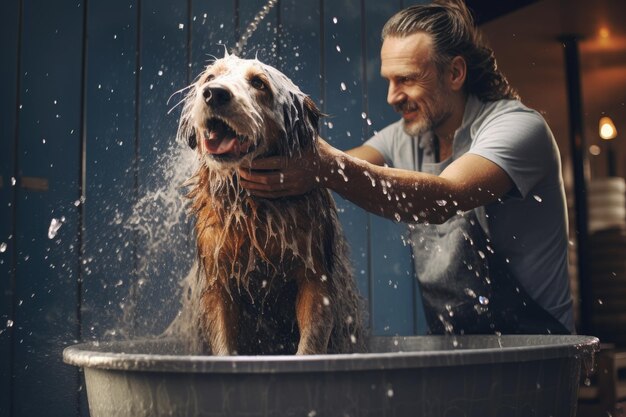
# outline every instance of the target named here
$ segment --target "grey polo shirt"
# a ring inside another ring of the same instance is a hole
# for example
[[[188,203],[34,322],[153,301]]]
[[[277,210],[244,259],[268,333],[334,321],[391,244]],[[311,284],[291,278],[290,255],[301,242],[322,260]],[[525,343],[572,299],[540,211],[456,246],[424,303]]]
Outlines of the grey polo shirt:
[[[567,214],[559,153],[554,137],[542,116],[516,100],[503,100],[492,102],[483,102],[471,95],[467,101],[462,126],[455,132],[452,157],[453,161],[468,153],[479,155],[498,165],[509,175],[515,186],[502,200],[485,207],[486,228],[495,249],[508,263],[512,274],[534,300],[574,333],[572,301],[570,292],[567,256],[568,249]],[[423,155],[432,152],[432,133],[423,134],[420,138],[410,136],[404,133],[401,119],[379,132],[365,143],[380,152],[389,166],[402,169],[417,170],[420,165],[418,147],[423,147]]]

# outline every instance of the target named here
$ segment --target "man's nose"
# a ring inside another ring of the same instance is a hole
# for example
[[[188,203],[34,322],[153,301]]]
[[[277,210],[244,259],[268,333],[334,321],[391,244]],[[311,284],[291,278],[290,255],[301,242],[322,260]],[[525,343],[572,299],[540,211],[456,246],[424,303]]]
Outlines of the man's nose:
[[[387,100],[388,104],[393,105],[403,102],[406,98],[406,96],[402,91],[392,84],[390,84],[388,90]]]

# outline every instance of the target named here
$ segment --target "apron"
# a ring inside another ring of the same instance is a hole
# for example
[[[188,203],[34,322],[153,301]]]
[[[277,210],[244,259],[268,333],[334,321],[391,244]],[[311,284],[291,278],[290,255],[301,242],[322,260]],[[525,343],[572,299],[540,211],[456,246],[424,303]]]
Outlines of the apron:
[[[427,224],[412,225],[409,229],[413,248],[415,271],[419,283],[427,322],[432,334],[570,334],[568,329],[528,295],[510,271],[505,260],[492,249],[488,234],[488,225],[483,206],[463,213],[457,214],[441,225]],[[416,154],[418,171],[439,175],[453,159],[441,164],[424,164],[424,156],[423,147],[418,144]]]

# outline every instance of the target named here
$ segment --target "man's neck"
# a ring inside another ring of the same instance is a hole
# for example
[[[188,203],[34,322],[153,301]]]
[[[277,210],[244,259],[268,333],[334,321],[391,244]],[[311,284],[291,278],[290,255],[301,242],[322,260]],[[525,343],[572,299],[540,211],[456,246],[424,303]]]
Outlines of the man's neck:
[[[467,99],[467,95],[464,94],[456,96],[451,109],[451,113],[447,120],[442,125],[435,129],[434,128],[435,139],[438,143],[436,150],[438,149],[438,155],[436,155],[438,161],[442,161],[452,156],[454,136],[457,129],[462,125]]]

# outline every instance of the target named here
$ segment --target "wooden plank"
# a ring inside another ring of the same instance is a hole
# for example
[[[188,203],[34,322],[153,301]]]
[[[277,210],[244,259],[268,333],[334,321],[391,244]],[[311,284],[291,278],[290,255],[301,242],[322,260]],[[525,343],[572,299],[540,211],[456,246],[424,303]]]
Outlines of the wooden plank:
[[[301,2],[297,0],[281,0],[279,13],[280,17],[279,48],[280,53],[278,68],[288,76],[303,92],[307,94],[321,107],[321,95],[322,91],[321,74],[321,21],[319,3],[315,1]]]
[[[195,78],[214,58],[220,58],[224,56],[225,49],[231,50],[235,45],[235,0],[224,1],[216,0],[196,0],[192,2],[191,25],[191,79]]]
[[[15,194],[15,188],[12,179],[15,175],[15,134],[17,111],[16,101],[17,91],[18,46],[19,16],[19,0],[3,2],[0,6],[0,176],[2,180],[0,187],[0,371],[0,415],[6,416],[10,415],[12,399],[12,342],[14,315],[14,260],[15,248],[13,235]]]
[[[120,322],[123,315],[122,306],[128,294],[129,282],[135,263],[135,236],[127,228],[135,195],[135,132],[136,92],[137,2],[95,0],[89,2],[87,25],[88,47],[87,51],[85,96],[86,132],[86,174],[87,178],[84,207],[84,258],[81,266],[84,279],[82,302],[82,336],[84,340],[97,340],[119,334],[125,330]]]
[[[333,146],[345,150],[359,145],[362,141],[365,123],[362,114],[365,110],[363,95],[363,63],[361,10],[357,3],[324,1],[322,20],[324,37],[323,54],[324,67],[323,72],[324,100],[323,111],[328,114],[322,134]],[[369,225],[369,217],[368,213],[338,196],[336,196],[341,221],[350,246],[359,289],[365,297],[369,299],[370,289],[369,279],[370,275],[369,258],[370,254]]]
[[[53,2],[35,0],[23,3],[23,16],[19,102],[18,163],[21,175],[49,179],[50,187],[48,193],[19,188],[17,192],[16,242],[17,251],[15,331],[14,394],[14,416],[71,416],[77,413],[78,371],[62,363],[61,354],[63,348],[77,340],[78,264],[78,210],[73,203],[78,197],[81,89],[83,25],[83,3],[72,1]],[[48,231],[54,219],[62,219],[61,227],[54,234]],[[33,393],[37,393],[37,400],[33,402]]]
[[[181,185],[192,173],[184,174],[189,165],[177,156],[181,149],[192,159],[192,154],[184,144],[174,142],[179,119],[177,113],[168,114],[168,110],[175,104],[168,104],[168,98],[176,91],[188,84],[188,49],[189,14],[187,2],[172,2],[168,0],[155,0],[142,3],[141,16],[141,39],[140,52],[141,66],[139,92],[139,124],[138,145],[139,163],[137,224],[138,256],[130,304],[135,335],[152,335],[161,333],[172,320],[179,306],[177,296],[180,282],[184,277],[195,257],[193,249],[191,223],[184,208],[185,198]]]
[[[421,299],[414,276],[414,268],[411,261],[411,253],[406,226],[371,214],[370,219],[370,232],[371,250],[370,254],[372,295],[371,303],[374,333],[378,335],[400,334],[407,335],[425,332],[423,314],[416,314],[415,310],[421,307]],[[401,8],[400,1],[390,2],[378,2],[371,0],[365,0],[366,13],[367,89],[367,138],[388,125],[398,120],[398,116],[386,102],[388,82],[380,77],[380,64],[381,30],[387,20]]]
[[[281,52],[278,43],[279,21],[278,6],[274,6],[266,14],[263,20],[258,23],[258,27],[252,33],[249,37],[245,46],[240,56],[253,59],[256,57],[263,62],[269,65],[278,66],[278,58]],[[239,2],[238,18],[239,17],[238,33],[239,37],[237,41],[243,36],[247,34],[248,26],[265,6],[269,5],[267,0],[248,0]]]

